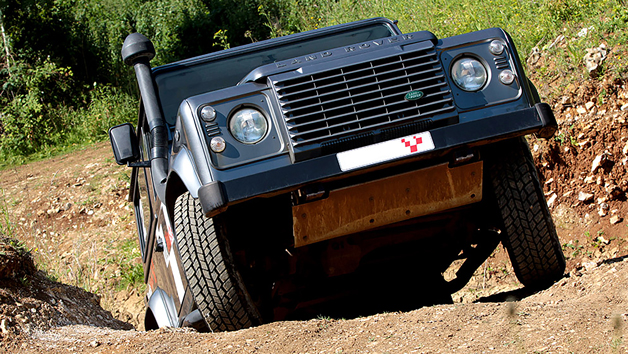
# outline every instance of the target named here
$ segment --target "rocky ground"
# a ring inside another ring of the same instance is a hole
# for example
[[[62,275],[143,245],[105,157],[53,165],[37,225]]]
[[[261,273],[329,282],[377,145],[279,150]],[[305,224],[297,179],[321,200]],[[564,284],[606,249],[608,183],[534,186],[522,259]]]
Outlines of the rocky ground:
[[[494,352],[543,353],[624,353],[628,348],[625,342],[628,307],[626,280],[628,276],[628,206],[626,202],[628,189],[628,90],[624,81],[613,77],[595,77],[568,84],[560,94],[550,85],[537,82],[542,98],[551,104],[559,122],[559,130],[552,140],[529,139],[568,264],[565,277],[547,290],[531,294],[517,282],[503,247],[499,246],[480,268],[464,289],[452,295],[453,303],[420,308],[414,311],[387,313],[352,319],[317,318],[306,321],[278,322],[232,333],[200,334],[187,330],[142,331],[143,289],[138,275],[139,253],[135,244],[134,217],[127,201],[129,170],[114,164],[108,144],[101,144],[76,153],[6,170],[0,172],[0,232],[21,242],[4,239],[0,244],[0,352],[140,352],[309,353],[409,353]]]
[[[0,237],[0,339],[0,348],[9,348],[14,344],[13,340],[20,338],[26,338],[41,331],[59,327],[80,324],[97,327],[105,327],[113,329],[128,330],[133,328],[131,324],[115,319],[109,312],[102,309],[99,296],[77,287],[52,281],[42,272],[37,270],[31,256],[24,247],[15,240]]]

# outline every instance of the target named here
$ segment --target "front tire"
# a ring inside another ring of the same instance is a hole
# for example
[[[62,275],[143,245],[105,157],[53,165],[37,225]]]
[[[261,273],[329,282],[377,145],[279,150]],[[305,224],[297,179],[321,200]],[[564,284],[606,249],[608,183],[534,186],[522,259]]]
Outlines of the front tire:
[[[544,287],[561,278],[565,269],[565,260],[552,219],[527,142],[521,137],[492,145],[486,153],[486,165],[488,178],[487,185],[493,190],[488,192],[494,197],[498,211],[504,243],[507,250],[516,275],[520,282],[527,287]]]
[[[240,276],[232,259],[224,229],[215,218],[208,218],[203,215],[202,208],[199,201],[187,192],[177,198],[174,213],[175,232],[183,266],[188,282],[196,303],[208,326],[211,331],[228,331],[246,328],[259,323],[259,316],[250,299]]]

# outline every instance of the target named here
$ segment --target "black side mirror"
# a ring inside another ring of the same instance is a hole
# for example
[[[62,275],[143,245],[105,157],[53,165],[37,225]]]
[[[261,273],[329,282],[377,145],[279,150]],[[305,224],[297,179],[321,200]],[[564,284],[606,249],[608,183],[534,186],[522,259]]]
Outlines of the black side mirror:
[[[126,123],[109,128],[109,135],[111,144],[116,161],[119,165],[123,165],[134,162],[140,159],[139,146],[133,126],[129,123]]]

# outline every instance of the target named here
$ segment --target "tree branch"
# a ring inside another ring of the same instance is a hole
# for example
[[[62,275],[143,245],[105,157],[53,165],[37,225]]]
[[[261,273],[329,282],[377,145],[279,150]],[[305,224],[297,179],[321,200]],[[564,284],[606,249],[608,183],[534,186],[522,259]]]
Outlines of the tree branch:
[[[2,19],[2,14],[0,11],[0,31],[3,41],[3,45],[5,53],[5,57],[6,61],[8,75],[11,76],[11,60],[13,59],[11,55],[10,46],[9,41],[5,33],[5,31]]]

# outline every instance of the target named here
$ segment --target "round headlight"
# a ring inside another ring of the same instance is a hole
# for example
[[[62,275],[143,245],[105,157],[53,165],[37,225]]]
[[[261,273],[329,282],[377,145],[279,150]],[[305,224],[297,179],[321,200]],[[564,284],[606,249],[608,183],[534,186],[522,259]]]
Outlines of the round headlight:
[[[246,144],[253,144],[262,140],[265,136],[268,130],[268,125],[265,117],[260,111],[250,108],[245,108],[236,112],[231,118],[229,122],[229,129],[232,135],[239,141]]]
[[[456,85],[461,89],[467,91],[478,91],[487,83],[487,71],[481,62],[472,58],[466,57],[458,60],[452,65],[451,71],[451,75]]]

